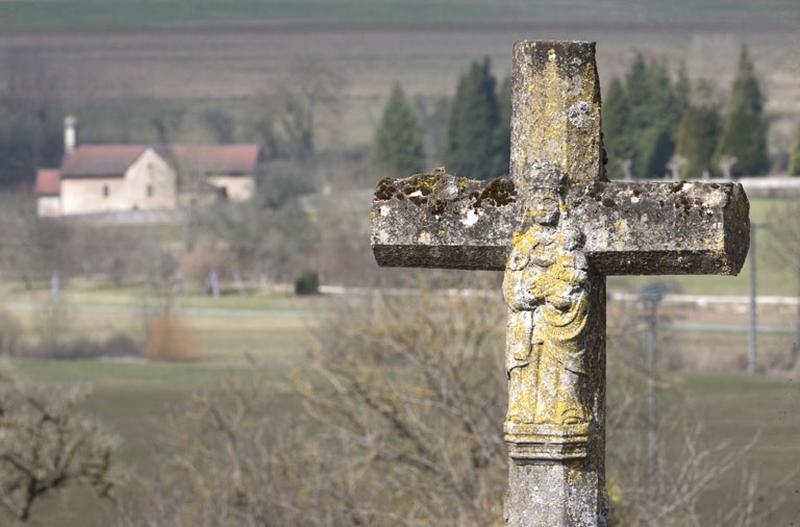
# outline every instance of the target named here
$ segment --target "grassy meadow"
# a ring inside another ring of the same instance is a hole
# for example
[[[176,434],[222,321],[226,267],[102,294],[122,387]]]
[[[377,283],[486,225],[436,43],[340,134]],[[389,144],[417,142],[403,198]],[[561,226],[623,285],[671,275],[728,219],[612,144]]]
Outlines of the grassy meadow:
[[[94,387],[81,409],[101,419],[122,438],[119,457],[130,477],[156,474],[164,448],[165,422],[181,412],[194,393],[219,391],[227,378],[253,375],[249,359],[266,368],[269,375],[281,380],[304,362],[315,323],[338,298],[252,293],[243,297],[233,292],[216,299],[189,290],[181,301],[177,317],[201,344],[202,356],[198,363],[183,364],[129,360],[13,360],[11,365],[20,375],[54,385],[80,383]],[[762,506],[777,508],[773,526],[791,525],[800,512],[792,495],[799,480],[787,471],[787,463],[796,465],[800,458],[795,444],[800,428],[796,413],[800,399],[800,386],[793,378],[750,378],[740,373],[746,350],[746,333],[687,332],[664,329],[660,346],[668,369],[676,367],[700,370],[692,373],[667,372],[672,387],[682,394],[678,405],[664,404],[671,411],[694,416],[702,423],[702,443],[728,442],[734,449],[760,434],[760,440],[745,462],[748,468],[758,472],[767,490]],[[141,287],[132,285],[119,288],[77,279],[67,285],[61,296],[67,308],[70,334],[101,335],[121,331],[143,341]],[[114,508],[109,504],[100,505],[85,491],[68,491],[64,496],[45,501],[32,526],[107,525]],[[18,284],[6,284],[2,291],[6,310],[18,317],[27,332],[36,330],[38,313],[36,307],[47,302],[49,293],[45,286],[28,293]],[[746,321],[744,313],[687,312],[669,308],[664,312],[668,320]],[[764,334],[759,339],[765,357],[785,357],[792,336]],[[713,496],[733,493],[738,485],[738,472],[714,484],[706,508],[713,510]],[[768,315],[764,322],[791,323],[791,316]],[[625,314],[612,304],[608,314],[612,324]],[[675,437],[662,439],[675,448],[675,456],[684,455]],[[613,336],[608,350],[611,369],[615,352]],[[768,205],[757,203],[754,212],[761,215]],[[130,491],[130,483],[119,491],[123,497]],[[502,339],[502,328],[498,328],[497,338]]]
[[[683,394],[681,401],[689,406],[682,409],[702,422],[700,441],[707,445],[726,443],[731,448],[741,447],[758,434],[759,444],[750,452],[743,467],[737,467],[725,481],[714,482],[709,500],[704,506],[713,511],[715,497],[736,492],[741,469],[755,471],[765,492],[759,506],[777,508],[769,525],[777,527],[789,526],[800,519],[800,505],[795,494],[800,476],[795,470],[800,460],[796,444],[800,428],[796,413],[800,398],[800,384],[791,380],[752,378],[739,374],[708,374],[673,375],[672,379]],[[126,364],[91,361],[85,362],[22,361],[15,364],[19,372],[33,379],[56,383],[91,383],[95,389],[83,405],[83,409],[99,417],[123,438],[119,457],[132,474],[153,474],[159,465],[164,422],[180,411],[193,393],[199,390],[214,392],[227,377],[248,375],[247,368],[204,365]],[[99,505],[87,494],[77,491],[44,503],[33,526],[104,525],[112,509],[110,505]],[[674,444],[676,457],[684,455],[679,444]],[[662,438],[668,445],[679,438]],[[284,375],[289,370],[277,370],[276,375]]]
[[[247,370],[242,367],[224,367],[219,365],[151,363],[134,364],[97,361],[14,361],[13,366],[24,377],[54,385],[79,383],[92,386],[92,392],[83,403],[81,410],[100,419],[111,430],[121,438],[118,460],[127,480],[116,494],[122,498],[126,496],[137,477],[156,474],[163,461],[165,425],[169,418],[181,412],[193,394],[202,391],[214,392],[220,389],[224,380],[236,375],[247,375]],[[35,511],[31,525],[45,527],[68,526],[96,526],[109,525],[114,515],[114,505],[110,502],[98,501],[89,490],[75,489],[43,502],[41,509]]]

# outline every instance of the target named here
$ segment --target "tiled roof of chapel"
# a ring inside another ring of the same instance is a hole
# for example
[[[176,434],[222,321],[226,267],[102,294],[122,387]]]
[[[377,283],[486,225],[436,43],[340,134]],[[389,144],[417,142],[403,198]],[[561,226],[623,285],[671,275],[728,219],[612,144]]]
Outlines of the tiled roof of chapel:
[[[254,173],[261,156],[261,146],[253,144],[233,144],[231,145],[98,145],[80,145],[73,151],[65,155],[62,162],[61,175],[66,178],[95,177],[122,177],[130,166],[150,148],[175,167],[178,172],[209,175],[245,175]]]

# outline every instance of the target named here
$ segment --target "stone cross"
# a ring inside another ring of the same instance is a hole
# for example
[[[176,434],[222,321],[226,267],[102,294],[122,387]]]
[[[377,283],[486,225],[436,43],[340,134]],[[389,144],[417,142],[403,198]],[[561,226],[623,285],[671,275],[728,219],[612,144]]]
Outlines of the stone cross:
[[[600,86],[596,68],[594,43],[521,41],[513,45],[511,155],[510,177],[483,181],[448,175],[444,169],[396,180],[383,179],[377,186],[371,213],[373,251],[379,265],[390,266],[504,270],[503,292],[508,308],[505,369],[509,385],[509,400],[504,429],[509,454],[508,481],[504,510],[507,527],[605,527],[608,503],[604,489],[605,405],[605,276],[616,274],[737,274],[748,251],[749,204],[741,185],[733,183],[646,182],[609,182],[605,176],[600,117]]]
[[[618,161],[623,173],[623,179],[628,180],[633,179],[632,174],[632,159],[622,159]]]
[[[670,173],[672,181],[677,181],[681,179],[680,172],[681,168],[688,162],[687,158],[677,154],[674,154],[670,159],[666,166]]]
[[[732,180],[732,167],[736,164],[737,160],[736,156],[724,155],[720,157],[718,163],[719,167],[723,175],[723,179],[728,180]]]

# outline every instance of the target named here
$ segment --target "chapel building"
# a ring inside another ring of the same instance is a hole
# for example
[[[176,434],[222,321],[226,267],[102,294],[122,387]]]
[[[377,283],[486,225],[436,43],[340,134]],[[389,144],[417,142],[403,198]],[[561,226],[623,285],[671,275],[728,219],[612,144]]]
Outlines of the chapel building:
[[[146,145],[78,144],[77,122],[73,116],[65,118],[64,137],[64,154],[60,168],[39,168],[36,179],[37,211],[40,216],[61,216],[145,210],[172,210],[220,200],[243,201],[250,199],[254,191],[256,173],[264,158],[264,150],[257,144],[203,145]]]

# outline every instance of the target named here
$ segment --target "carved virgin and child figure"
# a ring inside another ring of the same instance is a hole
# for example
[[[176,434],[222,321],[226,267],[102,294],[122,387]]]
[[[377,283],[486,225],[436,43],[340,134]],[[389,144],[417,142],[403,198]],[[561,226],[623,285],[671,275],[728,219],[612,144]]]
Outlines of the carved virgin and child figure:
[[[509,381],[509,405],[505,428],[507,440],[512,443],[582,442],[586,439],[591,419],[588,384],[587,350],[585,334],[589,306],[588,289],[588,264],[583,251],[583,234],[570,220],[564,206],[563,195],[566,185],[566,177],[551,166],[537,167],[539,172],[527,206],[527,213],[521,230],[515,237],[505,272],[503,291],[509,310],[506,349],[506,370]]]

